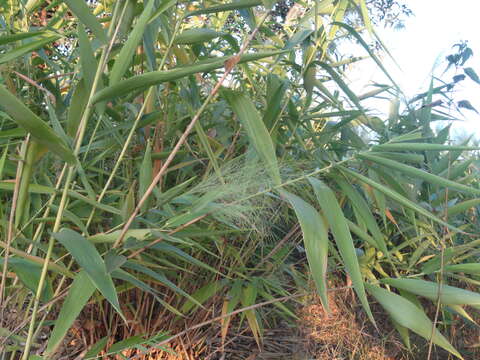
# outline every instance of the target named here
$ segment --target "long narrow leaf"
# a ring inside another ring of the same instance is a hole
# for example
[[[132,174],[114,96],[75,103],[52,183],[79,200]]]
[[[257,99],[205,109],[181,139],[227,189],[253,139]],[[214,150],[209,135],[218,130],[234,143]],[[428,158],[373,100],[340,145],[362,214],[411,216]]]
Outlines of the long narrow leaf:
[[[144,89],[150,86],[159,84],[164,82],[173,81],[196,73],[209,72],[223,67],[226,60],[231,58],[228,56],[202,61],[191,65],[175,68],[171,70],[151,72],[133,77],[106,88],[98,92],[93,99],[95,103],[115,97],[127,94],[135,91]],[[270,52],[265,52],[243,55],[240,61],[242,63],[259,60],[264,58],[273,56],[281,53],[284,51],[274,51]]]
[[[423,280],[419,279],[393,278],[389,278],[387,279],[382,279],[381,282],[409,292],[429,299],[435,301],[439,298],[440,302],[444,304],[459,305],[480,305],[480,294],[459,288],[451,286]]]
[[[136,48],[140,42],[145,31],[145,29],[150,18],[155,1],[153,0],[149,0],[145,7],[136,24],[122,48],[115,62],[111,72],[109,86],[118,83],[130,64]]]
[[[95,16],[91,13],[85,1],[71,0],[65,0],[68,6],[71,10],[80,20],[85,26],[89,28],[102,43],[106,44],[108,41],[106,34],[102,26]]]
[[[119,314],[123,317],[120,307],[116,290],[111,277],[107,272],[106,266],[103,260],[94,245],[78,233],[72,230],[64,228],[59,232],[52,235],[68,250],[71,255],[86,272],[95,286],[100,292],[112,305]]]
[[[435,185],[447,187],[460,191],[476,195],[480,195],[480,190],[452,181],[411,166],[403,164],[393,160],[363,153],[356,155],[360,158],[368,160],[377,163],[413,177],[422,179]]]
[[[442,220],[420,206],[396,192],[379,183],[376,182],[358,173],[346,168],[342,166],[337,166],[341,171],[371,186],[387,196],[403,205],[408,208],[440,224],[449,228],[454,231],[461,232],[463,230],[458,229]]]
[[[347,272],[351,278],[355,290],[360,300],[372,323],[375,323],[365,292],[364,285],[357,256],[350,231],[342,210],[332,190],[322,182],[314,178],[308,178],[308,179],[314,190],[319,204],[322,209],[324,215],[327,219],[344,263]]]
[[[12,50],[8,51],[0,56],[0,64],[16,59],[16,58],[24,55],[43,47],[45,45],[55,41],[62,36],[56,35],[52,35],[54,36],[50,36],[34,41],[30,42],[15,48]]]
[[[55,326],[49,339],[45,355],[48,359],[57,350],[68,331],[96,289],[86,271],[82,271],[76,275],[71,287],[59,313],[55,321]]]
[[[233,110],[246,130],[249,138],[256,151],[265,164],[275,184],[278,185],[281,183],[281,179],[275,152],[275,148],[269,133],[253,103],[246,95],[237,91],[228,90],[224,90],[223,95],[233,109]]]
[[[290,203],[294,209],[302,230],[305,247],[308,263],[322,303],[327,312],[330,311],[328,302],[326,276],[328,257],[328,234],[327,229],[320,215],[315,208],[305,201],[297,196],[286,191],[282,190],[281,193]]]
[[[71,164],[75,163],[75,157],[73,153],[58,135],[42,120],[35,114],[16,97],[2,85],[0,85],[0,107],[4,109],[4,111],[10,115],[13,120],[31,134],[37,141],[39,143],[43,145],[67,162]]]
[[[463,359],[461,355],[458,352],[438,330],[434,328],[432,323],[425,313],[410,301],[398,295],[376,286],[366,284],[366,287],[369,293],[373,295],[376,299],[394,320],[400,325],[409,329],[428,340],[432,339],[435,344],[443,348],[461,359]],[[434,329],[433,338],[432,335],[432,329]]]
[[[226,4],[219,5],[196,10],[190,12],[185,15],[185,17],[189,17],[198,15],[215,13],[228,11],[235,10],[239,10],[252,7],[257,6],[262,4],[262,0],[239,0],[241,1],[236,1]]]

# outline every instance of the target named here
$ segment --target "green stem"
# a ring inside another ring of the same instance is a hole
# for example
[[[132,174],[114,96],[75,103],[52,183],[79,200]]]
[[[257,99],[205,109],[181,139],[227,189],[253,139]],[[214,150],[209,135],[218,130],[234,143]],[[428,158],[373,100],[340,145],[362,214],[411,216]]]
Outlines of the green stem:
[[[104,71],[109,54],[111,50],[120,26],[122,18],[125,12],[127,2],[125,2],[120,20],[117,25],[109,43],[107,47],[103,49],[102,53],[89,96],[85,110],[82,116],[76,138],[74,153],[77,158],[85,133],[87,124],[93,110],[93,97],[97,89],[101,76]],[[54,236],[50,236],[44,264],[39,281],[36,292],[29,329],[24,351],[21,360],[28,360],[30,351],[34,338],[34,334],[36,318],[38,311],[41,295],[46,278],[49,263],[55,242]],[[63,215],[68,199],[68,192],[76,171],[76,164],[69,167],[68,172],[63,191],[52,232],[58,232],[62,223]],[[116,5],[114,12],[119,8],[120,0]],[[112,27],[108,33],[111,34]]]
[[[136,130],[137,126],[141,119],[145,111],[147,105],[150,98],[154,93],[154,88],[152,85],[149,89],[144,101],[136,118],[131,128],[120,154],[102,191],[97,200],[100,203],[103,199],[110,185],[113,180],[124,157],[132,140]],[[159,66],[159,71],[163,68],[174,41],[176,35],[179,30],[180,26],[180,22],[178,22],[173,34],[171,40]],[[86,224],[86,228],[88,228],[93,218],[95,212],[95,208],[93,208]]]
[[[202,114],[207,107],[216,95],[225,80],[238,63],[240,56],[244,54],[248,47],[258,31],[270,14],[268,10],[262,17],[255,28],[246,40],[238,53],[226,62],[225,67],[225,71],[197,112],[190,122],[172,150],[169,156],[155,177],[143,196],[140,200],[137,206],[125,224],[117,240],[113,246],[115,248],[119,246],[123,240],[129,228],[140,211],[143,205],[153,191],[180,149],[186,141],[189,135]]]

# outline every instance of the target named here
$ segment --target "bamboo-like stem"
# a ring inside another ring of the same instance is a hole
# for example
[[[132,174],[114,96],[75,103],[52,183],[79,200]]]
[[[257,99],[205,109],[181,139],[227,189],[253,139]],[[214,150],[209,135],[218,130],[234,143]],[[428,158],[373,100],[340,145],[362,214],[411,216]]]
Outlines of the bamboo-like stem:
[[[137,126],[141,119],[144,113],[148,103],[148,100],[153,96],[155,87],[151,86],[148,91],[145,100],[142,105],[131,128],[123,147],[117,159],[109,177],[100,194],[97,200],[98,202],[102,201],[122,162],[129,147],[135,133]],[[171,40],[163,57],[159,66],[160,71],[164,66],[169,53],[174,42],[175,37],[180,27],[180,22],[178,22],[176,26],[172,35]],[[86,224],[87,230],[91,222],[95,212],[95,208],[93,208],[90,214]]]
[[[122,19],[126,9],[127,2],[124,4],[122,14],[112,35],[113,26],[109,32],[109,37],[111,34],[111,39],[107,47],[103,49],[97,70],[94,79],[85,110],[81,118],[75,141],[74,155],[78,156],[83,138],[86,130],[86,126],[93,110],[93,97],[97,89],[101,76],[104,71],[109,54],[119,30]],[[34,337],[35,322],[41,295],[46,278],[48,268],[48,264],[52,254],[55,241],[53,236],[50,236],[44,264],[41,273],[35,296],[31,319],[24,351],[21,360],[28,360],[30,350]],[[53,227],[52,232],[57,232],[60,228],[65,208],[68,201],[68,191],[72,182],[76,169],[76,164],[69,167],[62,195]],[[119,7],[121,2],[117,2],[114,12],[118,12]]]
[[[25,159],[28,146],[30,139],[28,135],[21,149],[21,159],[18,164],[17,168],[14,191],[13,196],[8,227],[6,248],[5,249],[4,260],[0,285],[0,311],[2,314],[4,310],[2,307],[6,280],[6,276],[8,268],[8,262],[12,240],[14,235],[15,223],[15,216],[18,197],[20,186],[21,178],[24,166],[23,165],[23,159]]]
[[[259,29],[270,15],[270,11],[266,11],[255,28],[246,40],[237,54],[225,62],[225,69],[224,73],[190,122],[163,165],[142,197],[128,220],[124,226],[120,235],[112,247],[116,248],[121,244],[127,232],[141,208],[163,176],[179,150],[183,145],[197,122],[204,111],[216,95],[223,83],[239,61],[241,56],[245,53],[250,43],[254,38]]]

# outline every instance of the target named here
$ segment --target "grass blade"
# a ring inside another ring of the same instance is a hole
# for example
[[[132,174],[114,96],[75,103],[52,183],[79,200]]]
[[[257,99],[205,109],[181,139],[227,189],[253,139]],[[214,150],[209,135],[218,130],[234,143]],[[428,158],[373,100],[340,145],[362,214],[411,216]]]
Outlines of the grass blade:
[[[406,174],[415,178],[420,178],[432,184],[451,188],[460,191],[468,193],[475,195],[480,195],[480,190],[452,181],[411,166],[403,164],[393,160],[383,158],[376,156],[363,153],[356,155],[360,158],[374,162],[398,171],[404,174]]]
[[[378,247],[384,254],[388,256],[388,250],[382,234],[377,222],[372,213],[368,204],[364,198],[358,192],[355,188],[348,183],[342,179],[335,179],[335,180],[341,188],[343,192],[349,199],[351,203],[356,210],[358,214],[365,223],[368,229],[372,235]]]
[[[27,107],[2,85],[0,85],[0,107],[2,107],[6,113],[8,113],[15,122],[27,131],[41,144],[70,164],[75,163],[75,157],[73,153],[56,133],[42,120]]]
[[[328,259],[328,232],[323,220],[315,208],[305,201],[297,196],[286,191],[282,190],[281,195],[285,197],[293,207],[300,224],[302,230],[305,248],[310,269],[314,280],[323,306],[327,312],[330,312],[328,301],[326,279]]]
[[[22,56],[40,48],[47,44],[57,40],[62,36],[58,35],[53,35],[34,41],[28,43],[15,48],[12,50],[8,51],[0,56],[0,64],[16,59],[18,57]]]
[[[228,11],[244,9],[257,6],[262,4],[262,0],[239,0],[241,1],[236,1],[226,4],[215,6],[205,8],[189,12],[185,15],[186,19],[188,17],[205,14],[209,14]]]
[[[177,35],[174,41],[175,44],[188,45],[196,44],[210,41],[223,35],[223,33],[218,32],[211,29],[205,28],[196,28],[194,29],[188,29]]]
[[[467,151],[480,150],[480,147],[468,146],[449,145],[426,143],[386,143],[388,144],[376,145],[371,148],[372,151],[435,151]]]
[[[85,238],[76,232],[72,230],[64,228],[59,232],[52,235],[68,250],[70,254],[86,272],[95,286],[100,292],[112,305],[119,314],[123,317],[120,307],[116,290],[111,277],[107,272],[106,266],[103,260],[94,245]]]
[[[229,104],[246,130],[249,138],[258,155],[266,165],[275,185],[279,185],[281,183],[281,179],[275,152],[275,148],[269,133],[253,103],[249,98],[240,92],[229,90],[224,90],[223,95]]]
[[[462,264],[448,265],[444,267],[445,271],[452,272],[462,272],[467,274],[476,275],[480,275],[480,263],[464,263],[466,264]]]
[[[439,295],[440,293],[440,302],[444,304],[453,305],[480,305],[480,294],[459,288],[447,285],[442,285],[439,293],[439,290],[439,284],[434,282],[418,279],[396,278],[390,278],[386,279],[382,279],[381,282],[423,297],[427,298],[432,301],[437,301]]]
[[[79,24],[78,33],[79,52],[80,56],[80,62],[82,70],[83,76],[83,80],[87,89],[91,89],[93,85],[96,71],[97,71],[98,63],[84,27],[82,24]],[[88,100],[88,93],[86,97]],[[81,113],[79,116],[81,117]]]
[[[356,292],[365,310],[371,321],[375,324],[366,295],[357,255],[355,249],[349,227],[342,210],[332,190],[322,182],[314,178],[308,178],[309,181],[313,188],[324,215],[327,219],[344,263],[347,272],[351,278]]]
[[[68,294],[57,317],[56,317],[54,329],[49,339],[45,355],[46,358],[50,358],[58,348],[70,328],[94,292],[95,290],[95,286],[90,279],[85,270],[80,272],[76,275]]]
[[[133,77],[106,88],[98,92],[93,99],[94,103],[145,89],[153,85],[157,85],[164,82],[172,81],[198,73],[209,72],[224,67],[225,61],[231,58],[226,56],[201,61],[187,66],[178,67],[171,70],[151,72]],[[282,53],[284,51],[273,51],[271,52],[262,52],[251,54],[243,55],[239,63],[254,61],[269,57]]]
[[[65,0],[65,2],[73,13],[74,13],[84,25],[90,29],[97,38],[99,40],[105,45],[108,41],[106,34],[102,26],[95,16],[91,13],[85,1],[71,0]]]
[[[123,46],[115,62],[111,72],[109,84],[113,85],[119,82],[121,78],[126,71],[132,60],[135,50],[142,39],[144,32],[150,18],[155,1],[153,0],[149,0],[145,7],[145,0],[144,3],[144,9],[137,22],[134,28],[130,33],[128,39]]]
[[[433,324],[423,311],[411,302],[403,297],[376,286],[366,284],[366,287],[369,293],[373,295],[376,299],[393,319],[402,326],[409,329],[428,340],[432,337],[432,329],[434,329],[433,339],[432,339],[435,344],[443,348],[459,358],[463,359],[459,353],[437,329],[433,327]]]
[[[403,205],[408,208],[430,219],[439,224],[447,227],[454,231],[458,232],[462,232],[462,230],[458,229],[442,220],[420,206],[396,192],[379,183],[376,182],[358,173],[346,168],[342,166],[337,166],[341,171],[371,186],[387,196]]]

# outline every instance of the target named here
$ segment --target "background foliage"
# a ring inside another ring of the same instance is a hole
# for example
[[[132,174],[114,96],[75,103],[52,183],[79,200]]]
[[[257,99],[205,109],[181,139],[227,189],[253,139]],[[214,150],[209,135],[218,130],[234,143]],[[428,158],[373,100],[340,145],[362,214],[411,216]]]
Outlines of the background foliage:
[[[222,345],[232,330],[232,319],[246,324],[260,347],[265,330],[281,321],[295,322],[295,299],[305,294],[313,281],[326,313],[330,310],[328,293],[336,282],[350,285],[370,322],[376,324],[371,308],[378,302],[390,318],[408,349],[412,331],[459,358],[463,357],[442,333],[459,317],[472,324],[469,310],[480,307],[480,297],[475,288],[478,283],[478,162],[468,141],[456,145],[449,137],[449,124],[434,132],[432,124],[456,120],[439,106],[438,99],[449,98],[458,81],[479,81],[474,70],[456,62],[464,76],[448,83],[433,78],[430,88],[413,99],[406,100],[382,64],[373,23],[398,24],[398,16],[410,14],[400,3],[361,0],[283,1],[238,0],[233,2],[205,1],[85,1],[1,1],[0,170],[1,214],[1,345],[4,359],[50,359],[60,356],[69,343],[65,340],[78,318],[90,318],[95,329],[76,352],[83,358],[126,352],[138,356],[161,351],[184,334],[184,319],[195,319],[193,329],[220,321]],[[391,83],[373,85],[367,94],[353,93],[344,72],[350,65],[363,59],[338,52],[337,41],[352,41],[363,47],[365,56],[372,58]],[[366,106],[373,99],[390,102],[390,113],[382,115]]]

